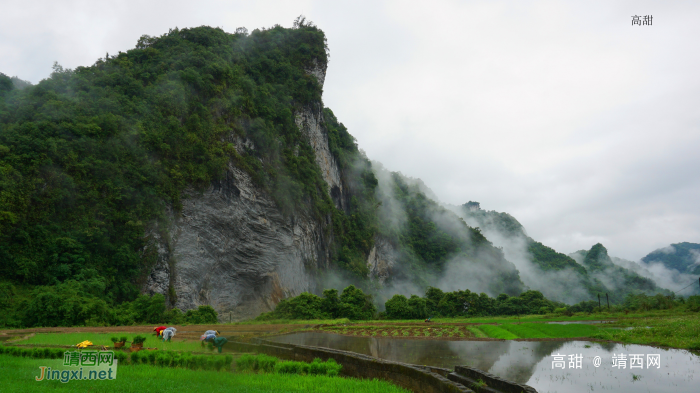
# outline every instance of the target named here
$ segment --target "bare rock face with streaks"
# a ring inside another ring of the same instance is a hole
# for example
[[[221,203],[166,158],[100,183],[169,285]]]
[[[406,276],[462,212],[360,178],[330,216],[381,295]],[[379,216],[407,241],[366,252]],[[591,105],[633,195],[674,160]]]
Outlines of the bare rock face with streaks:
[[[194,309],[201,305],[211,305],[219,314],[220,321],[249,319],[273,309],[281,299],[298,295],[305,291],[316,292],[317,271],[328,267],[332,236],[330,218],[318,222],[310,212],[298,211],[292,217],[284,217],[269,194],[253,184],[249,175],[230,163],[223,180],[215,182],[204,192],[188,191],[182,198],[182,210],[178,213],[170,212],[168,224],[154,224],[149,234],[152,249],[157,252],[157,261],[142,288],[143,292],[149,294],[160,293],[166,296],[170,304],[183,310]],[[342,208],[342,183],[340,171],[328,145],[328,135],[323,123],[320,103],[302,110],[296,117],[296,123],[316,152],[316,162],[320,167],[329,192],[338,207]],[[326,66],[314,62],[306,71],[322,84],[325,78]],[[238,151],[251,146],[248,140],[233,140]]]
[[[246,173],[230,164],[225,179],[215,183],[203,193],[188,192],[180,214],[171,214],[166,234],[158,240],[159,260],[148,279],[145,289],[145,293],[161,293],[169,297],[173,291],[168,290],[171,285],[176,297],[167,299],[172,305],[183,310],[193,309],[201,305],[211,305],[218,313],[222,321],[247,319],[272,310],[280,300],[303,292],[316,290],[315,271],[327,267],[330,236],[324,229],[328,226],[310,219],[310,215],[282,216],[272,199],[254,185]]]
[[[379,284],[383,284],[388,277],[390,276],[392,268],[396,263],[397,258],[395,250],[391,243],[381,237],[377,237],[375,240],[374,245],[369,254],[367,263],[370,271],[370,279],[379,282]]]

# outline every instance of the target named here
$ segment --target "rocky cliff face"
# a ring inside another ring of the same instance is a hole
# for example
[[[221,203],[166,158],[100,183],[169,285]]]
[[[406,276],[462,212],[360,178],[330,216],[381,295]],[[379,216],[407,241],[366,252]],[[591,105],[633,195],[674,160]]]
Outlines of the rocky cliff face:
[[[287,218],[282,215],[270,197],[254,185],[248,175],[231,164],[223,180],[214,184],[203,193],[189,192],[184,200],[181,213],[169,215],[170,223],[152,231],[153,244],[157,247],[159,258],[147,281],[144,292],[165,294],[172,305],[183,310],[192,309],[202,305],[210,305],[216,309],[222,321],[247,319],[272,310],[281,299],[317,289],[314,272],[327,266],[330,235],[326,230],[330,223],[318,222],[301,213]]]
[[[330,219],[319,222],[303,211],[297,211],[293,217],[284,217],[270,196],[254,185],[249,175],[230,163],[223,180],[215,182],[203,193],[190,191],[183,195],[182,212],[169,214],[168,223],[155,225],[150,232],[151,245],[158,253],[157,262],[146,281],[142,291],[149,294],[160,293],[166,296],[170,304],[183,310],[193,309],[201,305],[210,305],[218,312],[221,321],[249,319],[273,309],[280,300],[306,291],[315,292],[317,271],[328,267],[330,245],[332,238]],[[316,160],[329,187],[328,191],[338,206],[342,207],[343,186],[338,165],[329,148],[327,132],[323,126],[320,103],[297,114],[297,124],[316,152]],[[315,63],[305,71],[324,83],[326,67]],[[237,140],[235,144],[240,150],[248,142]]]
[[[367,263],[370,270],[370,279],[376,281],[380,284],[384,283],[386,279],[390,276],[392,268],[395,266],[397,259],[396,255],[397,253],[393,246],[386,240],[379,236],[375,238],[374,245],[369,254]]]

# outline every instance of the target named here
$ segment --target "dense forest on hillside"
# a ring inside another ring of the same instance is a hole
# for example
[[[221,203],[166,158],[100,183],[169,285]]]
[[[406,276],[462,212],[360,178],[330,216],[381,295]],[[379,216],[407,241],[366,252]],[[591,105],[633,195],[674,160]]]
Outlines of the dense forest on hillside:
[[[462,300],[487,291],[495,303],[487,309],[506,312],[522,293],[531,294],[513,263],[484,234],[495,228],[505,236],[525,236],[534,263],[545,271],[572,271],[591,298],[610,289],[593,274],[602,258],[581,263],[529,238],[521,224],[507,213],[485,212],[473,201],[463,207],[481,224],[473,225],[439,203],[422,182],[376,167],[358,147],[354,138],[322,100],[322,86],[312,70],[325,70],[329,57],[324,32],[300,17],[291,28],[239,29],[233,34],[211,27],[172,30],[158,37],[142,36],[133,49],[97,60],[93,65],[70,70],[55,64],[51,76],[36,85],[0,73],[0,326],[50,326],[211,320],[214,309],[170,310],[163,297],[139,294],[158,256],[150,240],[152,230],[168,220],[168,212],[179,213],[186,190],[203,191],[220,181],[229,164],[246,172],[286,218],[301,214],[319,222],[330,242],[330,272],[342,282],[358,285],[345,296],[331,293],[323,295],[353,305],[348,313],[370,319],[378,302],[365,294],[378,290],[378,283],[369,281],[368,257],[379,239],[390,246],[395,263],[388,267],[385,295],[405,285],[424,291],[444,280]],[[344,186],[342,207],[337,207],[316,161],[316,152],[296,122],[298,113],[311,110],[319,115]],[[617,269],[629,291],[659,291],[650,282]],[[300,300],[315,304],[322,300],[317,294]],[[627,292],[614,294],[615,301],[621,301]],[[281,313],[294,304],[281,302]],[[561,304],[546,300],[548,310]]]
[[[360,276],[367,275],[363,257],[370,250],[374,229],[372,196],[375,183],[368,161],[361,170],[351,171],[353,197],[347,212],[335,209],[314,159],[314,152],[295,123],[294,113],[309,105],[321,104],[321,85],[304,70],[328,61],[324,32],[301,19],[292,30],[280,27],[229,34],[217,28],[174,29],[159,37],[142,36],[134,49],[98,60],[94,65],[68,70],[56,64],[50,77],[34,86],[18,89],[6,75],[0,78],[0,256],[0,278],[3,283],[3,309],[15,310],[11,324],[35,324],[22,310],[42,310],[49,306],[42,295],[66,296],[64,292],[84,299],[84,306],[105,309],[137,298],[139,278],[145,273],[153,253],[144,248],[147,224],[162,217],[167,206],[179,209],[181,192],[187,187],[204,188],[219,177],[230,160],[249,173],[257,184],[269,192],[284,213],[302,210],[319,218],[331,216],[336,242],[334,253],[338,266]],[[324,112],[332,151],[343,168],[355,167],[359,154],[353,138],[328,108]],[[253,148],[237,152],[231,139],[240,136],[253,142]],[[76,311],[68,309],[59,312],[66,315]]]
[[[397,174],[393,189],[408,217],[408,224],[393,228],[381,220],[382,201],[376,199],[378,182],[370,162],[359,150],[353,137],[329,108],[320,108],[331,151],[341,170],[348,199],[342,210],[336,207],[315,161],[315,153],[295,122],[295,115],[304,109],[322,107],[322,87],[308,69],[324,69],[329,57],[324,33],[300,17],[293,28],[239,29],[233,35],[216,28],[173,29],[159,37],[142,36],[133,49],[100,59],[94,65],[70,70],[55,64],[52,75],[33,87],[17,78],[0,77],[0,261],[0,306],[4,311],[3,324],[15,326],[64,325],[90,323],[121,323],[116,315],[137,303],[141,283],[157,255],[148,246],[149,225],[166,219],[166,209],[179,210],[184,189],[203,190],[219,179],[229,162],[248,173],[257,185],[271,196],[283,214],[305,214],[332,224],[332,268],[347,278],[366,285],[369,272],[366,259],[378,235],[390,239],[407,262],[407,268],[397,272],[397,280],[404,274],[424,287],[429,284],[426,278],[439,275],[446,261],[454,255],[463,255],[486,267],[494,261],[507,266],[494,282],[494,290],[517,294],[524,289],[515,268],[478,232],[460,221],[451,229],[436,221],[443,212],[437,203],[403,182]],[[146,321],[148,317],[133,314],[126,322]],[[237,138],[247,141],[242,151],[236,144]],[[72,299],[58,308],[59,299]]]

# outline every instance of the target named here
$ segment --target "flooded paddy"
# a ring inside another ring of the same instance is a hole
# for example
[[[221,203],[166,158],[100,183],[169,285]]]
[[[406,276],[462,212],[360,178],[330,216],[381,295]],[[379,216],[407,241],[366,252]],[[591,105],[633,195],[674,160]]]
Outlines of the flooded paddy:
[[[545,322],[548,324],[557,324],[561,325],[578,324],[602,324],[613,323],[616,321],[610,320],[591,320],[589,321],[557,321]]]
[[[516,382],[532,386],[540,393],[552,392],[564,393],[602,391],[629,392],[653,392],[671,390],[675,393],[698,392],[698,381],[693,380],[696,375],[700,377],[700,357],[685,350],[660,349],[647,346],[579,341],[452,341],[409,339],[396,339],[381,337],[358,337],[312,332],[304,332],[272,337],[272,341],[345,350],[399,362],[448,368],[452,369],[456,365],[468,365]],[[631,368],[630,354],[643,354],[642,368]],[[626,358],[626,368],[613,368],[612,359],[622,353]],[[565,369],[553,368],[554,355],[565,355]],[[581,355],[581,368],[570,368],[569,355]],[[654,365],[648,368],[647,355],[659,355],[659,368]],[[595,357],[600,357],[601,363],[597,368],[594,364]]]

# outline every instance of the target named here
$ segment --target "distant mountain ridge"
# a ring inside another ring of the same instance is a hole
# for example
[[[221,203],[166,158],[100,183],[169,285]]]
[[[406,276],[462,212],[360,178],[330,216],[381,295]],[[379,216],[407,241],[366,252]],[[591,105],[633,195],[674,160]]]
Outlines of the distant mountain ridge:
[[[678,243],[653,251],[640,260],[648,265],[657,262],[661,263],[669,269],[674,269],[682,273],[684,273],[700,275],[700,244],[686,242]]]
[[[524,227],[509,213],[482,210],[478,202],[471,201],[461,206],[452,206],[452,210],[461,215],[469,225],[480,228],[485,235],[498,246],[503,248],[509,260],[519,261],[516,265],[520,271],[526,285],[542,291],[550,299],[570,303],[597,298],[598,294],[608,294],[613,302],[621,302],[628,293],[640,292],[650,294],[671,292],[660,287],[651,279],[640,274],[633,269],[614,263],[603,244],[594,244],[590,250],[584,250],[568,255],[559,252],[529,237]],[[528,270],[531,270],[528,283]]]

